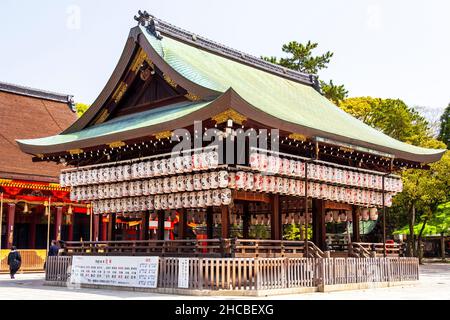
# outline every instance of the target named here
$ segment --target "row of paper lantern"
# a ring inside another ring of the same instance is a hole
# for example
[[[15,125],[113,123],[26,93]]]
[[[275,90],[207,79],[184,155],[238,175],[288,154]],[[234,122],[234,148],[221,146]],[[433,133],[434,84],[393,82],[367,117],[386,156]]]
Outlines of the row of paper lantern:
[[[335,167],[312,163],[310,163],[307,170],[308,178],[312,180],[317,180],[326,182],[360,187],[365,188],[382,189],[382,181],[383,177],[380,175],[343,169]],[[277,157],[278,156],[269,156],[259,153],[252,153],[250,156],[250,166],[254,170],[269,174],[278,174],[293,177],[305,178],[305,163],[301,161]],[[397,193],[402,191],[403,187],[401,178],[385,177],[385,191],[393,192]]]
[[[225,171],[214,172],[182,176],[182,175],[156,179],[141,180],[88,186],[80,186],[71,188],[70,196],[72,201],[84,201],[116,198],[154,195],[159,194],[165,194],[182,192],[203,191],[221,188],[225,188],[229,186],[229,173]]]
[[[93,209],[95,214],[101,214],[123,212],[138,212],[150,210],[168,210],[186,208],[205,208],[209,206],[213,206],[230,205],[232,201],[232,193],[230,189],[219,189],[214,190],[195,192],[188,192],[164,195],[132,197],[114,199],[98,200],[93,202]]]
[[[305,182],[300,180],[257,174],[242,171],[236,172],[220,171],[184,176],[177,176],[155,179],[133,181],[110,184],[75,187],[71,189],[70,197],[72,201],[87,201],[161,194],[172,194],[182,192],[204,191],[222,188],[238,189],[304,197],[305,191]],[[370,190],[344,187],[312,182],[308,182],[308,193],[309,197],[354,204],[381,206],[383,202],[383,196],[381,192]],[[389,207],[392,205],[392,194],[385,193],[385,205]]]
[[[328,223],[333,222],[337,223],[344,222],[352,222],[353,219],[351,211],[340,212],[338,211],[329,211],[325,216],[325,222]],[[379,215],[378,213],[378,209],[376,208],[362,208],[359,215],[358,216],[360,221],[367,221],[371,220],[374,221],[378,220]]]
[[[119,182],[140,179],[165,176],[170,175],[190,173],[194,171],[198,171],[216,169],[219,164],[219,156],[217,152],[212,151],[208,152],[196,153],[192,155],[178,156],[165,159],[153,160],[149,160],[122,165],[87,169],[82,168],[68,172],[63,172],[60,176],[60,185],[63,187],[72,187],[77,186]]]

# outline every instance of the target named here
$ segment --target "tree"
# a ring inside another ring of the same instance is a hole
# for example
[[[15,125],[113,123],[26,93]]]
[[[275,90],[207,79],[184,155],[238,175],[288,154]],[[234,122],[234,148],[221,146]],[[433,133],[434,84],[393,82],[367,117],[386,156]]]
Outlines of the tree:
[[[91,106],[86,104],[80,103],[76,103],[76,105],[75,106],[78,117],[81,117],[86,111],[86,110]]]
[[[329,83],[322,81],[320,81],[321,88],[322,92],[325,97],[339,106],[340,102],[345,99],[348,95],[348,91],[345,89],[344,85],[334,85],[332,80],[330,80]]]
[[[269,57],[261,57],[265,60],[272,63],[280,65],[289,69],[311,74],[317,75],[320,70],[327,68],[334,54],[329,51],[321,55],[314,56],[312,51],[318,47],[318,43],[314,43],[309,41],[305,44],[299,43],[296,41],[292,41],[282,46],[282,51],[288,55],[286,57],[278,58],[273,56]],[[332,81],[328,82],[320,81],[321,89],[325,97],[336,104],[338,104],[343,99],[347,97],[348,92],[343,85],[334,85]]]
[[[447,149],[450,149],[450,103],[449,103],[441,117],[441,123],[439,135],[439,139],[444,142],[447,146]]]
[[[348,113],[372,127],[398,140],[416,145],[420,145],[432,139],[432,134],[429,128],[427,120],[414,109],[409,107],[401,99],[386,99],[367,97],[356,97],[346,99],[340,102],[339,107]]]

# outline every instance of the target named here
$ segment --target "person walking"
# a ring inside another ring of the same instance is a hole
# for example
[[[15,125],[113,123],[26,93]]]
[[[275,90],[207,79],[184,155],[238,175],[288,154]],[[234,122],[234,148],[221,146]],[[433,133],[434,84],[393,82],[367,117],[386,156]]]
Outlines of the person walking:
[[[15,279],[15,275],[20,268],[21,266],[21,256],[16,247],[14,245],[11,249],[11,251],[8,255],[8,257],[7,262],[9,266],[10,274],[11,279]]]

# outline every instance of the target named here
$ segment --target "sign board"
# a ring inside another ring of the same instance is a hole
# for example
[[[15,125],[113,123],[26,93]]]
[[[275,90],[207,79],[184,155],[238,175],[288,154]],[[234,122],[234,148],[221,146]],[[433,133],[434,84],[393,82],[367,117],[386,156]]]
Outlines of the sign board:
[[[147,288],[157,288],[158,275],[159,257],[121,257],[109,256],[105,257],[101,256],[74,256],[72,261],[71,276],[70,280],[71,284],[89,284],[94,285],[117,286]]]
[[[178,287],[181,288],[189,288],[189,259],[187,258],[179,258],[178,275]]]

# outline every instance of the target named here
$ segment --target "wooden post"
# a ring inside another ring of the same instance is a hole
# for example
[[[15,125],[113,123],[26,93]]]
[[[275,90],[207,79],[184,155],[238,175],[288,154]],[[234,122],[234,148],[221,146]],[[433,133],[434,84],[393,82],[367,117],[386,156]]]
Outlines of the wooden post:
[[[385,258],[387,254],[386,249],[386,217],[385,198],[385,176],[383,176],[382,181],[382,199],[383,217],[383,254]]]
[[[352,219],[353,233],[352,242],[360,242],[360,227],[359,214],[357,208],[357,206],[353,205],[352,206]]]
[[[6,248],[10,250],[13,245],[14,235],[14,227],[15,213],[15,209],[16,205],[14,203],[10,203],[8,204],[7,221],[6,243]]]
[[[104,221],[103,222],[103,218],[102,216],[102,220],[101,235],[101,241],[107,241],[108,231],[108,223]]]
[[[230,219],[229,214],[229,210],[228,206],[222,205],[221,208],[221,237],[224,239],[228,239],[230,235],[229,233]]]
[[[68,236],[67,241],[73,241],[73,235],[75,219],[75,213],[72,213],[70,216],[70,222],[68,226]]]
[[[272,240],[282,240],[281,237],[281,207],[280,198],[278,194],[273,194],[271,200],[272,204],[271,207],[272,211],[271,220],[271,236]]]
[[[63,212],[62,211],[63,208],[61,207],[56,207],[55,226],[55,234],[54,239],[57,241],[61,240],[61,229]]]
[[[249,204],[248,202],[244,202],[243,207],[243,237],[244,239],[248,239],[251,237],[249,236],[250,230],[250,219]]]
[[[28,245],[30,249],[35,249],[36,231],[36,227],[38,215],[38,211],[37,208],[34,208],[34,211],[32,208],[31,219],[29,234],[29,238]]]
[[[208,208],[207,206],[206,214],[207,232],[207,239],[213,239],[214,237],[214,222],[213,211],[213,207],[209,206]]]
[[[149,225],[150,211],[145,211],[142,215],[141,231],[140,235],[140,239],[143,240],[149,240]]]
[[[163,210],[159,210],[158,213],[158,222],[157,239],[159,240],[163,240],[165,239],[164,234],[165,215],[165,211]]]
[[[94,214],[92,210],[91,213],[92,216],[93,214],[93,241],[99,241],[99,216],[98,214]]]
[[[178,234],[179,240],[183,240],[186,239],[187,233],[187,212],[183,207],[179,212]]]
[[[305,162],[305,189],[304,187],[305,192],[304,196],[305,200],[305,246],[305,256],[309,258],[309,241],[308,236],[309,218],[308,199],[308,162]]]
[[[108,241],[114,241],[115,239],[115,232],[116,218],[116,214],[114,213],[110,213],[112,214],[109,214],[108,234]]]
[[[324,200],[318,199],[313,199],[312,205],[313,225],[313,241],[321,250],[325,250],[326,244],[326,237],[325,214],[325,204]]]

